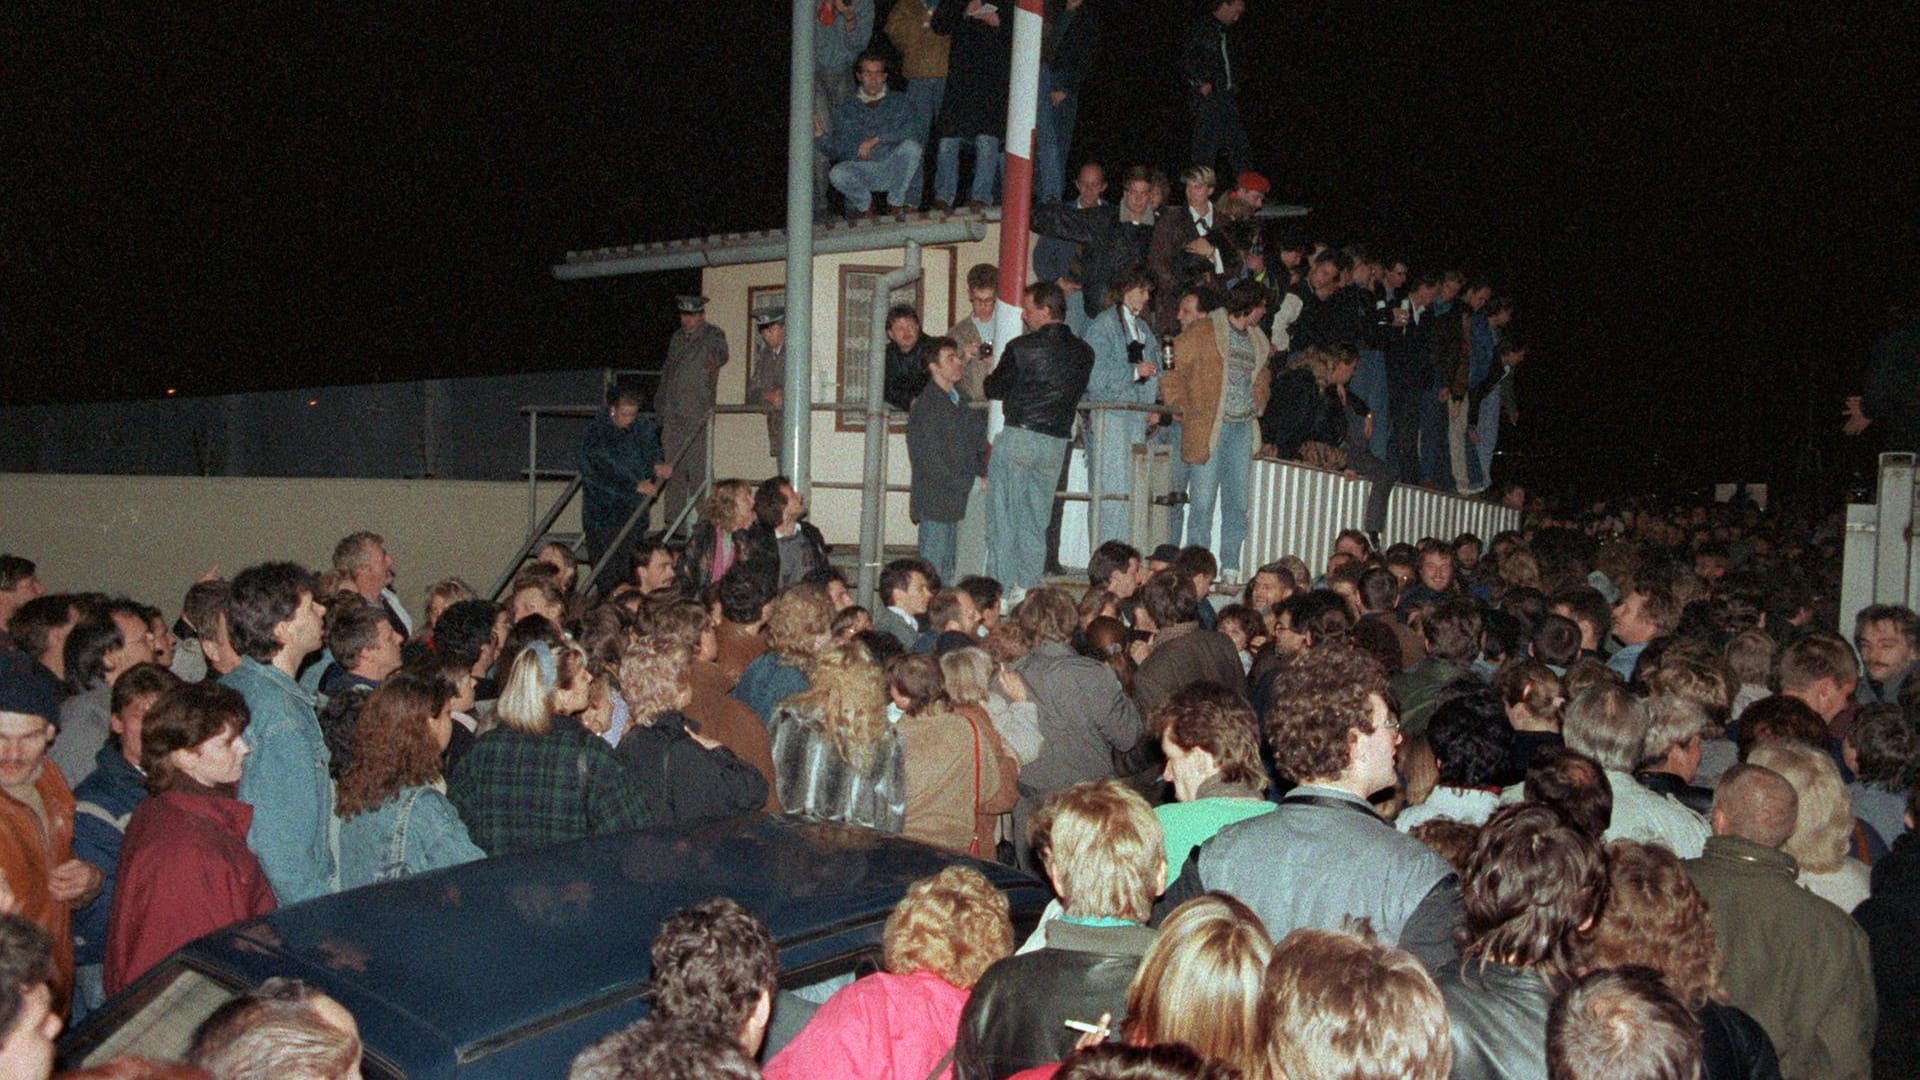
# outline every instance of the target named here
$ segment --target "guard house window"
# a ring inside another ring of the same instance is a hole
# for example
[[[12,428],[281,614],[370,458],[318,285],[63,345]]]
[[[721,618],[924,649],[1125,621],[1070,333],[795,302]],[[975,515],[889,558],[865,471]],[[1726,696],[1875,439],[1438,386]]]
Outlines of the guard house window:
[[[880,278],[895,267],[845,266],[839,271],[840,319],[838,330],[838,401],[843,404],[865,405],[867,401],[867,373],[871,356],[870,329],[875,303],[875,285]],[[881,305],[883,309],[900,304],[910,305],[918,312],[924,311],[921,282],[917,281],[895,289]],[[865,414],[853,411],[841,411],[836,416],[836,430],[845,431],[865,430]],[[904,431],[904,418],[893,426],[894,430]]]

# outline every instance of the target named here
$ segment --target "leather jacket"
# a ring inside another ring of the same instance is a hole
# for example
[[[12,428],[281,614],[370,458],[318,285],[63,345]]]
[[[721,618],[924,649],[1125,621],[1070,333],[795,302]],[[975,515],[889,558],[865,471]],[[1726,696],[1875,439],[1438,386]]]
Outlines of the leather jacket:
[[[1454,1046],[1453,1080],[1547,1080],[1545,1043],[1548,1013],[1554,994],[1538,971],[1470,960],[1463,965],[1449,965],[1435,978],[1446,1002]]]
[[[1074,335],[1064,323],[1056,322],[1009,341],[996,368],[987,376],[984,386],[987,397],[1002,400],[1004,423],[1056,438],[1070,437],[1076,407],[1086,388],[1095,362],[1092,348]]]
[[[1044,925],[1048,946],[1035,952],[1005,958],[989,968],[974,988],[960,1019],[953,1073],[955,1080],[999,1080],[1037,1065],[1060,1061],[1071,1053],[1080,1034],[1062,1023],[1068,1018],[1097,1024],[1102,1013],[1112,1014],[1111,1030],[1123,1031],[1127,989],[1155,932],[1139,926],[1094,927],[1056,920]]]
[[[753,565],[756,573],[766,574],[779,581],[781,588],[793,583],[806,573],[829,567],[828,548],[819,530],[809,522],[804,520],[799,523],[800,533],[804,539],[803,564],[801,574],[789,580],[782,578],[779,541],[772,527],[758,522],[739,533],[742,548],[739,558],[740,563]]]
[[[1734,1006],[1710,1002],[1695,1014],[1701,1025],[1703,1034],[1702,1080],[1780,1080],[1781,1075],[1778,1059],[1770,1037],[1752,1017]]]

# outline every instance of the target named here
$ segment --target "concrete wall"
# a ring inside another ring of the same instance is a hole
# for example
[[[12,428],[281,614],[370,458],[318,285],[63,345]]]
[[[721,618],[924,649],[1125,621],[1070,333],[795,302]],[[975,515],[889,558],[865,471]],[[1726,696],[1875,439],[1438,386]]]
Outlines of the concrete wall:
[[[467,481],[0,474],[0,550],[34,559],[49,590],[94,590],[128,595],[175,615],[187,588],[208,568],[217,565],[224,576],[266,559],[291,559],[316,570],[328,567],[334,542],[348,533],[365,528],[382,534],[398,567],[397,590],[412,613],[422,611],[426,587],[446,576],[463,576],[476,590],[486,590],[524,536],[527,525],[526,487],[519,483]],[[578,531],[578,511],[568,511],[557,528]]]

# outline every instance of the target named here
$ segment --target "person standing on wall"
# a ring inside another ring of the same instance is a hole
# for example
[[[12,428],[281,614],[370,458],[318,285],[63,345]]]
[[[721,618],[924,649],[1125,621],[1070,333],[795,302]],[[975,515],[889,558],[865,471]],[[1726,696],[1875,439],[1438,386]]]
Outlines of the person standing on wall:
[[[1160,391],[1166,404],[1182,410],[1181,458],[1190,465],[1187,541],[1204,545],[1211,535],[1215,505],[1221,508],[1221,526],[1216,551],[1223,581],[1238,582],[1242,547],[1248,528],[1251,463],[1258,444],[1256,424],[1272,389],[1266,370],[1271,347],[1259,324],[1265,313],[1265,290],[1255,282],[1244,282],[1231,289],[1225,306],[1192,324],[1175,339],[1173,368],[1160,375]]]

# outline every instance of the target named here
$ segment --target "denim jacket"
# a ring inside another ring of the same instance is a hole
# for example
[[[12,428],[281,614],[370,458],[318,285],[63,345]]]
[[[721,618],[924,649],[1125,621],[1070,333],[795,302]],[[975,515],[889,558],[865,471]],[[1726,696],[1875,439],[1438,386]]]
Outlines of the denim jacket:
[[[403,789],[378,806],[346,820],[340,825],[340,888],[348,889],[481,859],[485,855],[471,840],[465,825],[447,797],[434,786],[422,785]]]
[[[338,823],[333,813],[334,787],[328,772],[329,757],[316,716],[313,696],[276,668],[248,657],[220,680],[245,698],[251,718],[243,736],[251,748],[239,786],[239,799],[255,808],[247,838],[282,906],[338,891]]]

